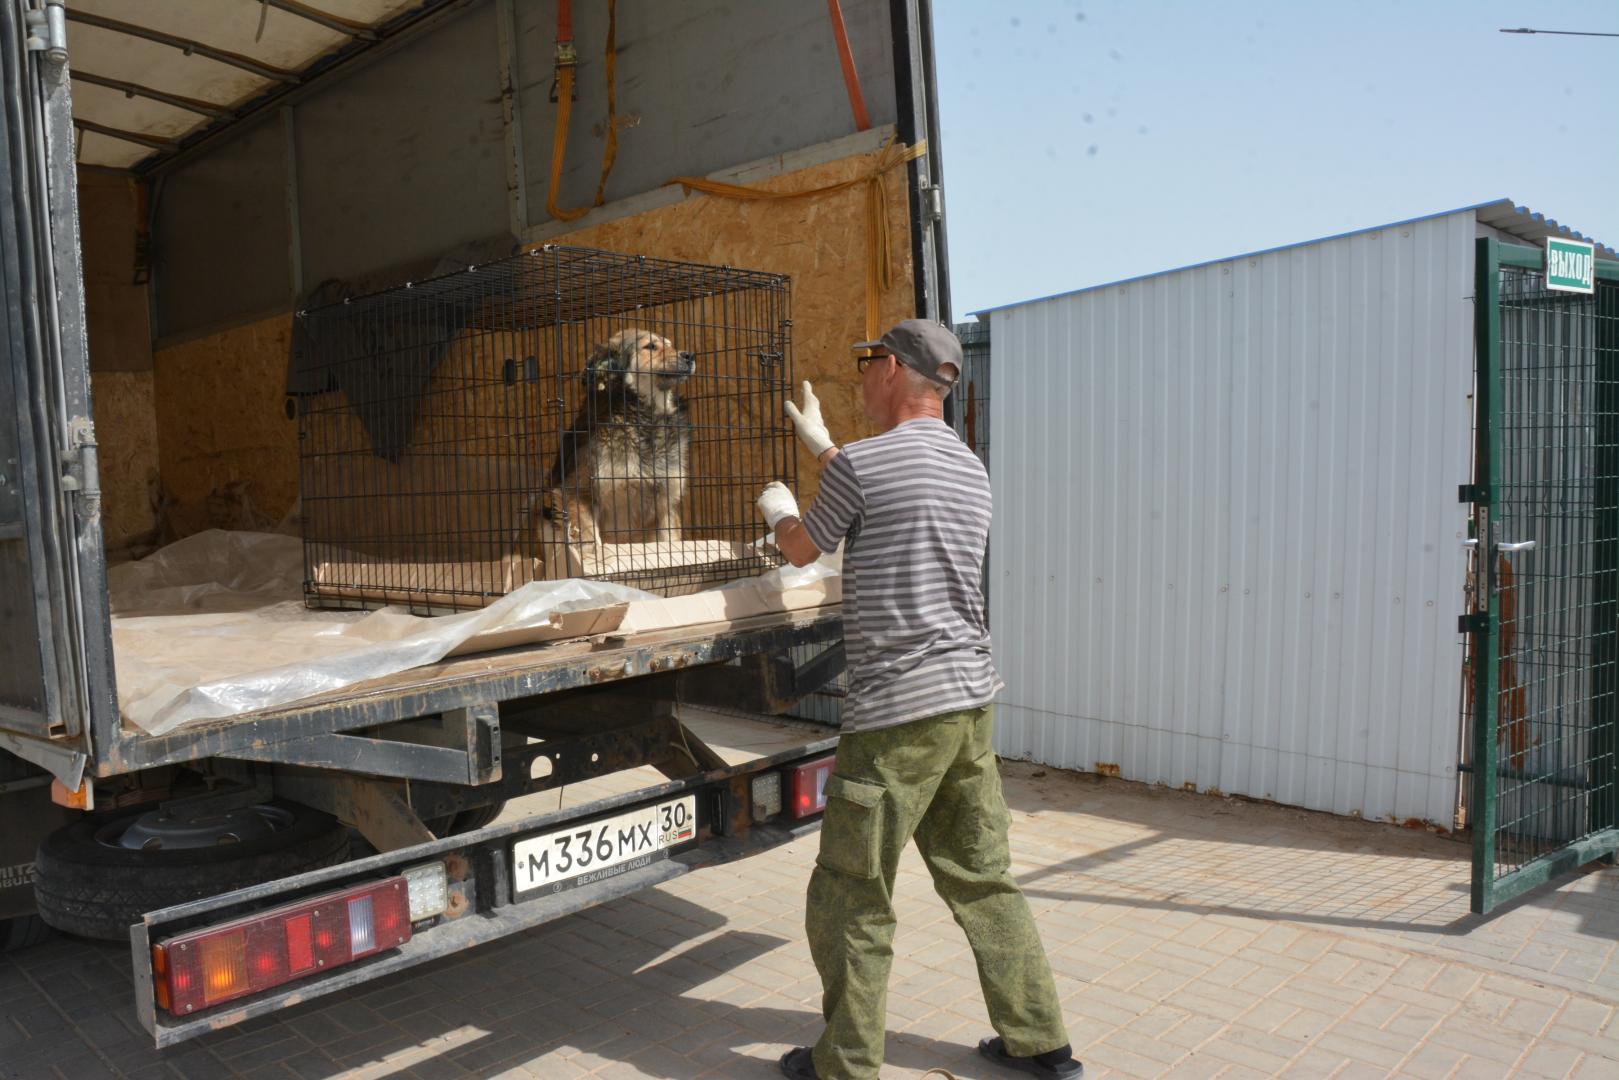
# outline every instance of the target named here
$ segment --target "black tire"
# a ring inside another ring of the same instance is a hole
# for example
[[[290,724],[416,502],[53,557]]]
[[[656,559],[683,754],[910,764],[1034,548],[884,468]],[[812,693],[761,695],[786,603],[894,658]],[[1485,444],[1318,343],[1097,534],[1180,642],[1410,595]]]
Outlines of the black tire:
[[[86,817],[47,836],[39,850],[35,867],[35,895],[40,915],[52,928],[85,937],[107,940],[128,940],[128,928],[146,912],[347,861],[349,850],[347,830],[330,815],[293,803],[275,803],[293,815],[290,824],[269,836],[230,845],[148,851],[111,847],[97,840],[99,831],[135,820],[143,811]]]
[[[457,813],[453,827],[453,833],[460,834],[471,832],[484,827],[494,822],[504,810],[506,805],[504,800],[489,805],[467,809]]]
[[[505,808],[507,802],[503,800],[486,806],[475,807],[459,811],[451,816],[431,819],[425,822],[430,831],[440,838],[472,832],[493,823]]]
[[[0,954],[18,950],[41,943],[50,937],[50,929],[37,914],[0,920]]]

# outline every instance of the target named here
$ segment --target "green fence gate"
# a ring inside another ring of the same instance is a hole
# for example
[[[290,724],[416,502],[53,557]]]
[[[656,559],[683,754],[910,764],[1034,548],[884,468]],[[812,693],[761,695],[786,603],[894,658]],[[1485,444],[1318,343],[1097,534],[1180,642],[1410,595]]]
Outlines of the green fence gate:
[[[1464,705],[1471,737],[1465,769],[1472,777],[1468,816],[1473,838],[1472,909],[1480,914],[1554,877],[1619,850],[1619,774],[1616,739],[1619,722],[1619,263],[1596,260],[1593,294],[1548,290],[1542,251],[1483,238],[1477,241],[1475,482],[1462,492],[1474,504],[1473,613],[1468,616],[1468,674]]]

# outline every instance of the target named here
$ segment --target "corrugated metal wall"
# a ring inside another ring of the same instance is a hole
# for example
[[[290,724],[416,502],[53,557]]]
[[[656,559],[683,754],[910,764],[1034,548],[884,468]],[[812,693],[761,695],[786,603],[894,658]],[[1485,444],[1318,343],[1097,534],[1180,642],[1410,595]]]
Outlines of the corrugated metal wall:
[[[997,709],[1000,754],[1156,782],[1375,818],[1453,823],[1461,653],[1455,622],[1463,607],[1465,514],[1456,486],[1469,479],[1473,213],[1465,212],[1128,282],[994,312],[993,479],[997,495],[990,596],[997,660],[1008,687]]]

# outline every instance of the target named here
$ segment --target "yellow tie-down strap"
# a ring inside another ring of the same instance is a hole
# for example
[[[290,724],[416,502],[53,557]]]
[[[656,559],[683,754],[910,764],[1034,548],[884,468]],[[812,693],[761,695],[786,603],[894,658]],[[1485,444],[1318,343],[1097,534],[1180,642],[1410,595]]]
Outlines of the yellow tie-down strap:
[[[880,151],[872,168],[866,175],[827,186],[793,191],[774,191],[690,176],[674,177],[666,185],[680,185],[688,194],[696,190],[717,197],[748,201],[800,199],[833,195],[864,185],[866,189],[866,228],[867,250],[866,295],[866,333],[868,339],[875,339],[882,330],[879,308],[881,297],[892,285],[892,261],[890,253],[888,216],[886,212],[886,174],[897,166],[923,156],[927,150],[926,139],[908,147],[898,143],[896,135],[889,138]]]

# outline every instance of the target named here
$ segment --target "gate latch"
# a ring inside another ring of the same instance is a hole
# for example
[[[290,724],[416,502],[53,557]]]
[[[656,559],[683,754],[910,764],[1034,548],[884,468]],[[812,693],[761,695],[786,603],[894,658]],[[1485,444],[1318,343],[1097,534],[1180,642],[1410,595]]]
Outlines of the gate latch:
[[[1458,617],[1458,633],[1463,634],[1483,633],[1489,629],[1489,612],[1480,611],[1462,615]]]
[[[1463,484],[1458,487],[1458,501],[1464,503],[1473,503],[1484,504],[1488,503],[1488,491],[1486,485],[1470,484]]]

